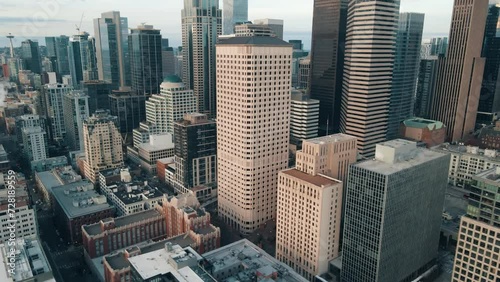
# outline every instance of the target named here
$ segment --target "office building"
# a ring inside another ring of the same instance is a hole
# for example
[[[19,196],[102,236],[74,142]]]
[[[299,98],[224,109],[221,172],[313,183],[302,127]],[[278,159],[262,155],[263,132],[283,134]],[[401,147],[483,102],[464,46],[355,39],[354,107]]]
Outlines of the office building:
[[[58,37],[55,37],[56,56],[57,68],[57,72],[60,76],[69,75],[70,75],[69,58],[69,54],[68,50],[69,44],[69,37],[64,35],[62,35]]]
[[[479,147],[460,145],[453,145],[446,143],[432,149],[439,152],[451,154],[451,160],[448,175],[448,181],[450,185],[461,187],[468,187],[465,185],[469,184],[473,176],[480,172],[496,166],[500,166],[500,155],[496,150],[488,149],[479,149]]]
[[[417,117],[426,118],[430,117],[431,104],[435,90],[436,82],[436,76],[438,57],[432,57],[422,58],[420,62],[419,71],[417,82],[416,94],[413,112],[413,115]]]
[[[269,27],[273,32],[275,36],[282,40],[283,40],[284,21],[280,19],[258,19],[253,21],[253,23],[257,25],[261,25]]]
[[[466,281],[477,281],[494,282],[500,280],[500,274],[498,268],[500,249],[500,210],[499,206],[500,202],[498,195],[500,194],[500,168],[496,167],[479,173],[472,177],[470,188],[470,195],[468,201],[467,214],[461,217],[458,241],[455,257],[452,279],[453,282]]]
[[[37,74],[41,74],[41,60],[39,47],[38,42],[33,41],[29,39],[27,40],[22,42],[21,45],[21,58],[23,59],[24,65],[24,70],[29,70]]]
[[[108,82],[112,84],[112,89],[115,90],[121,87],[130,86],[130,65],[128,35],[128,19],[120,16],[120,11],[109,11],[111,12],[102,13],[100,18],[94,19],[94,29],[97,65],[98,69],[99,80]]]
[[[95,191],[92,183],[86,180],[75,182],[62,186],[52,188],[54,200],[54,205],[55,223],[62,236],[67,242],[78,243],[82,243],[82,226],[94,223],[106,218],[113,216],[115,212],[115,208],[107,203],[105,196],[99,194]]]
[[[317,173],[307,173],[307,168],[298,169],[294,168],[279,172],[278,189],[278,198],[276,240],[276,258],[291,267],[298,273],[303,276],[309,281],[315,281],[314,277],[328,272],[329,261],[338,257],[339,253],[339,247],[342,207],[342,182],[333,178]],[[316,158],[311,165],[320,166],[320,158]],[[326,156],[327,162],[334,162],[331,158],[333,154]]]
[[[406,139],[414,141],[423,143],[427,148],[431,148],[439,145],[444,143],[446,138],[446,126],[442,122],[430,120],[419,118],[413,118],[405,120],[401,123],[400,128],[400,137]]]
[[[192,114],[186,114],[182,120],[176,121],[174,125],[175,145],[175,164],[176,180],[181,186],[180,191],[186,193],[188,189],[199,186],[217,182],[217,135],[216,122],[212,120],[208,120],[207,115],[194,113]]]
[[[16,250],[14,262],[15,267],[11,268],[8,268],[8,263],[11,258],[12,260],[12,246],[6,243],[0,245],[0,258],[4,263],[0,265],[0,276],[3,281],[29,282],[34,281],[55,281],[48,259],[43,249],[41,240],[34,236],[28,236],[30,237],[18,238],[12,241],[16,246]],[[14,273],[10,272],[11,269],[15,269]]]
[[[449,155],[417,147],[415,142],[398,139],[377,144],[374,159],[350,165],[347,186],[342,254],[342,282],[368,281],[412,281],[435,265],[438,251],[443,203],[447,186],[446,173],[450,160]]]
[[[7,173],[10,169],[10,162],[8,158],[8,154],[4,148],[2,144],[0,144],[0,173]]]
[[[215,68],[216,62],[216,54],[215,45],[218,37],[222,32],[222,12],[219,8],[219,0],[213,0],[201,1],[186,0],[181,14],[182,22],[182,39],[183,71],[182,80],[188,89],[193,89],[196,100],[197,113],[206,113],[211,117],[215,117],[216,113],[216,72]]]
[[[291,95],[290,127],[290,143],[300,147],[302,140],[314,138],[318,136],[319,113],[320,103],[318,100],[311,99],[310,96],[299,90],[292,90]]]
[[[122,139],[116,125],[117,118],[108,114],[110,113],[106,111],[98,111],[91,116],[91,117],[84,121],[83,128],[84,144],[85,152],[84,173],[85,177],[95,184],[98,180],[97,177],[99,172],[103,170],[122,167],[123,163]]]
[[[152,25],[140,25],[136,28],[132,28],[128,37],[131,78],[132,76],[131,85],[133,90],[138,94],[146,95],[149,94],[158,94],[163,75],[162,65],[162,56],[161,35],[159,29],[154,29]]]
[[[223,0],[223,9],[222,13],[223,21],[223,27],[222,34],[225,35],[234,34],[234,26],[238,23],[248,22],[248,0]]]
[[[365,157],[373,157],[376,144],[382,142],[386,139],[394,60],[396,49],[396,40],[400,0],[391,0],[389,1],[374,1],[366,2],[350,1],[348,10],[349,18],[347,25],[346,47],[340,121],[340,131],[358,138],[358,152]],[[358,28],[374,30],[375,32],[368,34],[355,32]],[[364,17],[370,17],[376,19],[373,21],[366,21]]]
[[[139,127],[140,122],[146,119],[145,103],[149,96],[137,93],[129,89],[123,89],[119,90],[113,90],[109,96],[110,114],[116,116],[118,120],[117,122],[119,131],[123,134],[132,133],[135,128]]]
[[[210,270],[210,274],[218,281],[235,281],[239,279],[246,280],[256,279],[258,281],[270,281],[304,282],[308,281],[286,264],[279,261],[254,244],[246,239],[241,240],[225,246],[204,254],[203,257],[208,263],[205,268]]]
[[[87,94],[83,91],[71,91],[63,96],[63,107],[65,128],[66,136],[65,141],[70,151],[77,151],[84,150],[83,135],[83,121],[90,117],[88,98]]]
[[[112,94],[112,89],[113,85],[111,83],[97,80],[98,81],[85,81],[83,84],[83,89],[89,98],[89,111],[92,115],[96,110],[101,109],[110,109],[109,99],[108,95]]]
[[[176,75],[176,58],[174,50],[172,47],[163,47],[162,50],[162,68],[163,78],[172,75]]]
[[[52,68],[51,72],[57,72],[57,68],[58,66],[57,64],[56,37],[45,37],[45,44],[47,52],[46,55],[46,59],[49,60]],[[49,72],[47,69],[44,70],[47,72]],[[42,61],[42,65],[43,67],[43,63]]]
[[[417,78],[420,64],[420,54],[424,21],[425,15],[418,13],[401,13],[399,16],[399,23],[397,31],[396,48],[392,81],[392,92],[390,96],[389,117],[387,131],[387,140],[396,139],[399,135],[399,130],[401,122],[406,119],[412,117]]]
[[[95,47],[95,41],[86,31],[72,37],[70,39],[68,47],[69,63],[70,72],[74,86],[79,86],[84,81],[93,81],[98,79],[97,63]]]
[[[500,89],[498,79],[500,64],[500,59],[498,55],[500,52],[500,33],[498,32],[500,28],[498,25],[500,17],[500,5],[496,4],[490,4],[489,6],[483,43],[482,56],[486,60],[485,65],[479,103],[476,123],[490,124],[494,121],[498,119],[498,115],[500,111]]]
[[[439,55],[447,56],[448,42],[448,38],[446,37],[438,37],[434,38],[431,38],[430,43],[431,48],[430,49],[430,56],[441,56]]]
[[[459,141],[474,131],[482,83],[485,60],[481,53],[488,8],[488,0],[467,0],[465,1],[455,1],[453,12],[453,19],[450,30],[450,39],[446,58],[439,58],[436,82],[436,87],[431,104],[431,119],[441,121],[447,125],[447,137],[449,141]],[[472,29],[476,32],[467,32]]]
[[[250,22],[247,22],[243,23],[239,23],[235,25],[234,30],[235,28],[234,34],[237,38],[242,36],[246,37],[257,36],[270,36],[274,37],[276,36],[274,32],[270,27],[263,25],[254,24]],[[228,35],[229,38],[234,36],[234,35]],[[219,39],[223,38],[222,35]]]
[[[174,133],[174,122],[183,118],[184,114],[196,112],[196,99],[193,90],[189,90],[179,77],[175,76],[169,76],[165,78],[160,86],[160,94],[153,95],[145,102],[146,114],[146,121],[140,123],[140,128],[134,130],[134,145],[147,142],[148,138],[139,138],[142,130],[147,135],[155,134]]]
[[[43,89],[46,103],[46,108],[48,120],[50,127],[50,139],[57,142],[63,143],[66,135],[64,122],[63,99],[64,96],[73,90],[72,87],[62,84],[46,84]]]
[[[67,156],[60,156],[56,157],[48,158],[36,161],[33,161],[30,163],[32,172],[38,172],[49,171],[57,167],[62,167],[68,165],[68,161],[66,157]]]
[[[47,171],[35,172],[35,181],[37,190],[40,194],[44,202],[50,207],[53,205],[54,201],[52,190],[55,187],[61,186],[76,182],[80,182],[83,178],[73,170],[71,166],[58,166]]]
[[[297,87],[300,89],[305,89],[309,91],[309,90],[311,86],[310,82],[311,68],[311,61],[310,57],[305,57],[307,58],[303,58],[299,59],[298,78]]]
[[[26,127],[22,129],[23,151],[25,158],[29,161],[35,161],[42,160],[48,158],[48,146],[47,135],[46,131],[39,126],[33,127]]]
[[[236,37],[223,40],[217,46],[217,99],[219,107],[217,113],[217,147],[218,201],[219,213],[225,222],[243,234],[249,234],[262,224],[276,217],[276,208],[278,172],[288,168],[288,147],[290,131],[290,99],[292,46],[276,37],[261,37]],[[243,76],[234,71],[235,67],[248,69]],[[253,77],[258,84],[247,83],[247,77]]]
[[[320,100],[320,134],[325,135],[339,132],[340,108],[342,93],[342,71],[344,63],[346,33],[347,13],[347,0],[315,0],[314,5],[312,35],[311,56],[309,66],[310,70],[310,83],[309,81],[311,99]],[[302,89],[305,81],[302,79],[300,84]]]
[[[18,74],[20,69],[22,69],[22,63],[21,59],[17,58],[10,58],[9,57],[7,66],[8,64],[9,77],[11,81],[16,82],[18,81]]]
[[[148,142],[141,143],[137,143],[137,145],[127,147],[127,156],[129,160],[137,164],[144,170],[152,174],[156,174],[157,164],[157,160],[166,158],[170,158],[174,156],[175,152],[175,145],[173,141],[173,136],[169,133],[163,133],[165,134],[152,135],[148,135]]]
[[[482,129],[478,137],[480,142],[480,146],[483,148],[493,149],[496,150],[500,150],[500,121],[496,121],[494,125],[489,126]]]

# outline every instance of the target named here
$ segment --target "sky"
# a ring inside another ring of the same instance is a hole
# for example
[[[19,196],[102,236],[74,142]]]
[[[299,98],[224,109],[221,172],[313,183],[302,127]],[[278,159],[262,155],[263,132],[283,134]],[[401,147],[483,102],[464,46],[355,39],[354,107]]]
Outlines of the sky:
[[[128,18],[129,28],[134,27],[142,23],[147,23],[161,29],[163,37],[169,38],[172,46],[179,46],[181,42],[181,22],[180,15],[183,4],[183,0],[29,0],[0,0],[0,46],[7,46],[7,40],[5,36],[9,33],[15,35],[14,45],[19,47],[23,40],[28,39],[38,40],[41,45],[45,45],[44,36],[69,35],[76,34],[76,26],[81,24],[81,30],[88,31],[91,35],[94,33],[92,20],[99,17],[102,12],[114,10],[119,10],[122,16]],[[313,0],[249,0],[249,20],[264,18],[271,18],[284,19],[285,24],[284,31],[284,40],[295,39],[302,39],[306,49],[309,49],[312,24]],[[449,30],[453,0],[401,0],[401,12],[420,12],[426,14],[424,30],[424,39],[439,36],[447,36]]]

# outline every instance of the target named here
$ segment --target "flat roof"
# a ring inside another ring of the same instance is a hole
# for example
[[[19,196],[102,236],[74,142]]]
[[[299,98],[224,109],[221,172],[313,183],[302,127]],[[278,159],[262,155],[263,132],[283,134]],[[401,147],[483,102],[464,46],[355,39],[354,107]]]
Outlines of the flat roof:
[[[403,122],[404,125],[408,127],[419,128],[426,128],[426,127],[430,130],[435,130],[440,129],[445,127],[445,126],[442,122],[438,121],[420,118],[412,118],[404,121]]]
[[[127,185],[122,183],[117,186],[118,192],[112,192],[118,199],[126,205],[143,201],[149,199],[153,199],[163,197],[163,193],[156,188],[154,188],[148,185],[145,186],[138,183],[131,183],[130,187],[131,191],[129,193],[127,190]],[[135,189],[132,187],[136,187]]]
[[[217,43],[216,45],[263,45],[274,46],[289,47],[293,47],[293,45],[276,37],[266,36],[246,36],[242,37],[233,37],[225,39]]]
[[[53,188],[52,191],[55,199],[64,211],[68,218],[74,218],[114,208],[106,202],[105,196],[99,194],[93,189],[94,187],[90,181],[86,180],[80,181]]]
[[[161,213],[155,209],[148,210],[120,217],[114,218],[109,218],[106,220],[113,220],[115,224],[115,228],[114,229],[147,219],[158,216],[161,216]],[[90,236],[97,235],[103,233],[100,226],[100,222],[89,225],[82,226]]]
[[[51,192],[53,187],[59,186],[63,184],[51,171],[47,171],[43,172],[36,172],[36,174],[38,178],[44,187],[44,188],[50,192]]]
[[[437,146],[431,148],[432,150],[444,152],[457,153],[462,155],[475,156],[479,158],[484,158],[500,162],[500,153],[493,149],[480,149],[479,147],[463,145],[452,145],[448,143],[444,143]],[[490,154],[488,153],[494,153],[494,156]],[[472,152],[476,150],[476,153]]]
[[[280,173],[282,173],[290,176],[307,182],[319,187],[326,186],[330,186],[343,183],[340,181],[326,176],[320,175],[312,175],[293,168],[294,169],[285,170]]]
[[[489,182],[492,182],[496,184],[500,185],[500,168],[496,167],[493,167],[493,168],[480,172],[474,176],[473,177],[473,178],[478,179]]]
[[[356,137],[345,134],[339,133],[335,134],[321,137],[304,140],[305,142],[315,144],[333,143],[337,142],[346,141],[356,140]]]

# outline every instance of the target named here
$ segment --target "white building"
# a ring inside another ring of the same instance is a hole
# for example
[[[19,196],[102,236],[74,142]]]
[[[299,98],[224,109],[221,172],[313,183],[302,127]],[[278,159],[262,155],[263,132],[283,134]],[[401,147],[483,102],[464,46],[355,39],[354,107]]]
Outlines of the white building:
[[[482,150],[477,147],[460,145],[451,145],[446,143],[438,146],[431,149],[444,153],[450,153],[451,157],[448,176],[449,184],[456,186],[463,187],[464,185],[469,183],[473,176],[482,171],[487,170],[493,167],[500,166],[500,156],[496,150]]]
[[[64,95],[68,93],[72,90],[71,86],[64,84],[48,84],[44,86],[46,106],[47,113],[51,128],[51,139],[62,142],[64,141],[65,135],[64,115],[63,106],[63,99]]]
[[[70,150],[84,150],[83,135],[83,124],[84,120],[90,117],[88,97],[89,96],[82,91],[73,91],[69,93],[64,95],[63,100],[64,119],[65,125],[66,136],[65,141]]]
[[[217,45],[217,159],[218,185],[218,209],[224,221],[243,234],[249,234],[267,221],[276,218],[278,173],[288,167],[288,148],[290,129],[290,102],[292,46],[276,37],[264,37],[236,37],[223,40]]]
[[[23,150],[25,155],[29,161],[35,161],[42,160],[48,158],[48,150],[47,133],[39,126],[34,127],[26,127],[22,129]]]
[[[165,158],[173,157],[175,153],[175,146],[172,134],[166,133],[168,134],[154,135],[150,135],[149,142],[140,144],[136,147],[127,147],[128,158],[134,162],[138,164],[144,169],[149,172],[155,174],[157,170],[156,164],[157,160]]]

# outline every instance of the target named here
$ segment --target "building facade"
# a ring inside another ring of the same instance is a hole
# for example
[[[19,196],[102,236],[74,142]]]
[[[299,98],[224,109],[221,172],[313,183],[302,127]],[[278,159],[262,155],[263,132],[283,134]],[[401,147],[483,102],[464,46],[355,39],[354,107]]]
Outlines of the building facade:
[[[413,116],[414,99],[418,74],[420,65],[420,54],[425,14],[419,13],[400,13],[397,32],[396,45],[392,83],[392,92],[390,96],[389,116],[387,132],[387,140],[391,140],[399,137],[399,131],[401,122]]]
[[[325,0],[315,0],[314,4],[310,72],[310,94],[312,98],[320,101],[320,128],[321,134],[335,133],[339,132],[340,108],[342,93],[342,71],[344,63],[346,33],[347,15],[347,0],[337,0],[333,1]]]
[[[32,71],[32,72],[37,74],[41,74],[41,60],[39,46],[38,42],[33,41],[28,39],[28,40],[22,42],[21,45],[21,59],[22,57],[24,63],[24,67],[23,69]]]
[[[257,19],[253,21],[254,24],[259,25],[266,26],[270,28],[273,32],[275,36],[282,40],[283,40],[284,22],[283,20],[279,19],[269,19],[265,18],[267,19]]]
[[[433,94],[435,90],[437,65],[438,57],[427,57],[420,60],[419,72],[417,82],[416,94],[413,112],[414,116],[424,118],[429,118],[430,114],[431,104]]]
[[[121,90],[113,90],[109,96],[110,114],[117,117],[118,121],[117,122],[119,131],[123,134],[132,133],[135,128],[139,127],[140,122],[146,120],[146,112],[145,108],[146,102],[149,96],[147,95],[137,93],[128,89],[123,89]]]
[[[89,111],[92,115],[96,110],[101,109],[108,109],[110,108],[108,96],[112,93],[112,89],[113,85],[109,82],[101,81],[95,80],[97,81],[85,81],[83,84],[83,89],[89,98]]]
[[[370,157],[374,155],[376,144],[385,141],[387,134],[387,129],[393,71],[396,48],[396,42],[400,0],[383,1],[349,1],[345,59],[340,120],[340,132],[358,137],[358,149],[360,154],[366,157]],[[368,34],[356,32],[359,29],[365,29],[374,30],[375,32]],[[374,21],[365,21],[366,17],[374,18]]]
[[[69,61],[70,72],[73,84],[79,87],[83,81],[92,81],[98,79],[98,75],[96,54],[95,47],[95,39],[91,37],[85,31],[79,34],[71,37],[68,47]]]
[[[290,144],[300,146],[302,140],[314,138],[318,136],[319,113],[320,105],[320,101],[312,99],[302,91],[292,90],[291,99],[290,126]]]
[[[434,147],[444,143],[446,139],[446,126],[442,122],[429,120],[418,118],[411,118],[413,119],[408,119],[402,122],[400,126],[400,137],[411,140],[417,142],[421,142],[425,144],[427,148]]]
[[[66,136],[65,141],[70,151],[77,151],[84,150],[83,135],[83,121],[90,117],[88,98],[84,91],[72,91],[63,96],[63,105],[64,117]]]
[[[447,127],[447,137],[449,141],[459,141],[474,131],[484,70],[485,61],[481,53],[488,8],[488,0],[467,0],[465,1],[455,1],[453,12],[453,19],[450,30],[450,40],[447,52],[447,57],[438,60],[437,82],[431,105],[431,119],[442,121]],[[467,32],[472,29],[478,32]]]
[[[288,164],[288,149],[290,126],[290,98],[292,46],[276,37],[264,37],[235,37],[221,41],[217,47],[217,99],[219,107],[217,113],[217,147],[218,203],[219,212],[225,222],[243,234],[248,234],[266,222],[276,217],[276,208],[278,172],[286,168]],[[246,82],[249,78],[255,79],[254,83]],[[235,68],[241,73],[235,72]]]
[[[39,126],[33,127],[26,127],[22,129],[23,150],[24,154],[28,161],[37,161],[45,159],[49,157],[48,151],[48,147],[47,134],[45,130]]]
[[[48,84],[44,86],[44,91],[46,104],[46,108],[48,120],[50,127],[50,139],[57,142],[64,142],[66,136],[64,120],[63,97],[71,91],[73,90],[72,87],[62,84]]]
[[[449,155],[417,147],[415,142],[397,139],[376,145],[375,159],[358,163],[350,166],[348,178],[344,225],[342,268],[341,274],[342,280],[347,282],[364,281],[411,281],[435,265],[438,251],[443,203],[447,186],[446,171],[449,164]]]
[[[196,100],[197,112],[202,113],[206,113],[211,117],[215,117],[216,113],[216,72],[215,68],[216,62],[216,54],[215,45],[217,41],[217,37],[222,34],[222,10],[219,9],[219,0],[213,0],[202,1],[186,0],[181,14],[182,22],[182,39],[183,71],[182,80],[188,89],[193,89]]]
[[[159,93],[160,84],[162,83],[163,75],[161,36],[159,29],[154,29],[152,25],[140,25],[136,28],[130,29],[130,33],[128,36],[131,78],[132,76],[131,83],[132,89],[138,94],[142,95],[155,94]]]
[[[234,34],[234,26],[238,23],[240,23],[248,21],[248,0],[223,0],[223,9],[222,13],[223,19],[223,27],[222,34],[225,35]]]

